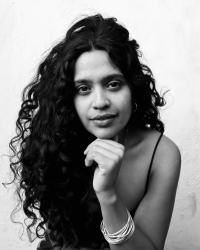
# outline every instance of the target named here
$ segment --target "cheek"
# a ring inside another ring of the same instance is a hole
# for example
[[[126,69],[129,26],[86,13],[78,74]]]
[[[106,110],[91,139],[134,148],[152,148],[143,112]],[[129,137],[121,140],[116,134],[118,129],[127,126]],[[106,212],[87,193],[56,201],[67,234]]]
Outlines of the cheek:
[[[128,95],[123,99],[123,102],[121,106],[122,108],[123,106],[122,111],[123,116],[122,114],[122,116],[125,122],[126,119],[126,121],[130,119],[132,112],[132,102],[131,97],[132,96]]]
[[[128,114],[132,109],[132,102],[130,93],[127,93],[123,98],[121,101],[121,108],[122,106],[125,112],[126,110],[127,116]]]
[[[81,121],[82,121],[83,123],[86,118],[86,108],[83,101],[82,102],[79,98],[75,98],[74,101],[74,106],[78,116]]]
[[[125,113],[125,117],[127,117],[129,119],[132,113],[132,105],[131,100],[130,102],[126,104],[124,112]]]

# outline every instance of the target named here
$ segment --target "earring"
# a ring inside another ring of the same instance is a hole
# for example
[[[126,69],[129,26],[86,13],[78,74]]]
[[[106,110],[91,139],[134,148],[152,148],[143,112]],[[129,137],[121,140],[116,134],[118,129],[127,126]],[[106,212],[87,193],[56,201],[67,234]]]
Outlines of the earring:
[[[137,103],[135,102],[132,107],[132,113],[135,113],[137,110]]]

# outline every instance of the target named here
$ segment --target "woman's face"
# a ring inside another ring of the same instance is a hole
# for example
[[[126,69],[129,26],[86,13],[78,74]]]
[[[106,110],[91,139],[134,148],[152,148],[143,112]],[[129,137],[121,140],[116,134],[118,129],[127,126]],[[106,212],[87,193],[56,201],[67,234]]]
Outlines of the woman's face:
[[[129,120],[132,108],[131,91],[129,86],[120,70],[110,62],[107,52],[100,50],[93,50],[95,51],[85,52],[77,59],[75,66],[74,83],[77,90],[74,99],[75,108],[82,123],[86,130],[95,136],[102,139],[110,139],[121,132]]]

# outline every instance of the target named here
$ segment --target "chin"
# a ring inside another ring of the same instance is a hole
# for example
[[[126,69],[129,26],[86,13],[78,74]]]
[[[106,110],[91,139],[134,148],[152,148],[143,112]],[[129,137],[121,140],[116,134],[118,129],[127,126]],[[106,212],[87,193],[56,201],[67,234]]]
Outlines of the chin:
[[[107,132],[102,132],[104,131],[100,132],[93,132],[92,134],[96,137],[100,139],[111,139],[117,134],[119,133]]]

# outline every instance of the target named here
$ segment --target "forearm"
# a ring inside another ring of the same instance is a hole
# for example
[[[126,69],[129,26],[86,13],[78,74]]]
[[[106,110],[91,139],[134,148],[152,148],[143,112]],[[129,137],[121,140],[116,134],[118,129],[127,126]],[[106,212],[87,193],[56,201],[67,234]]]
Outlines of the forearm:
[[[126,223],[128,218],[126,209],[125,207],[114,191],[113,191],[108,194],[98,195],[97,196],[100,202],[103,219],[106,228],[109,233],[114,233],[118,231],[122,228],[123,228]],[[113,250],[121,250],[119,249],[128,250],[146,250],[146,249],[150,250],[154,250],[156,249],[148,237],[145,236],[139,228],[135,225],[135,229],[134,232],[130,238],[126,241],[120,244],[110,244],[110,248]]]

